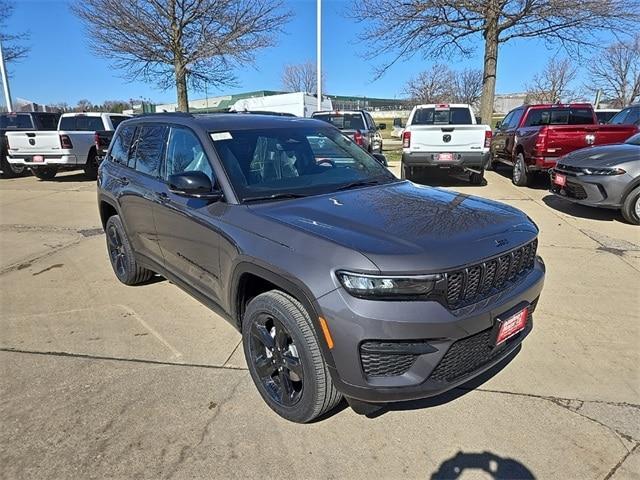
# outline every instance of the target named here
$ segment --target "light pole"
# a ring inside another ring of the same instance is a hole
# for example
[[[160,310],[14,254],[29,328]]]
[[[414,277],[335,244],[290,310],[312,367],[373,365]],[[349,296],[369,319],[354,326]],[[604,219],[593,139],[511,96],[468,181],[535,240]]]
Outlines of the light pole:
[[[3,52],[2,47],[2,43],[0,40],[0,79],[3,84],[4,95],[6,100],[6,105],[8,113],[13,111],[10,91],[9,89],[8,76],[6,70]]]
[[[317,4],[317,73],[317,110],[320,111],[322,110],[322,48],[321,44],[322,34],[321,28],[322,24],[321,14],[322,10],[321,4],[322,0],[316,0]]]

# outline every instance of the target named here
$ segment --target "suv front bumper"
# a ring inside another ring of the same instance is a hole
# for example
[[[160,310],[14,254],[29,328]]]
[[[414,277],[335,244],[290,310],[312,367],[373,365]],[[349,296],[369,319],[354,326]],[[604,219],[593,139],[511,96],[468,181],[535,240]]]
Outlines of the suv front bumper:
[[[534,268],[524,277],[487,301],[483,301],[452,311],[435,301],[377,301],[354,298],[341,288],[317,299],[318,306],[329,327],[334,343],[330,371],[336,388],[348,397],[371,403],[411,400],[437,395],[468,381],[508,357],[519,345],[532,329],[532,318],[530,314],[525,329],[498,347],[492,348],[491,341],[496,318],[526,302],[531,305],[530,312],[534,310],[543,285],[545,268],[541,260],[536,258]],[[414,354],[412,359],[397,353],[375,358],[377,372],[385,371],[393,374],[371,375],[365,374],[365,363],[371,372],[371,358],[363,358],[362,346],[373,342],[399,344],[420,345],[425,353]]]
[[[489,159],[489,151],[484,152],[479,151],[477,152],[403,152],[402,157],[402,164],[406,167],[431,167],[448,168],[452,167],[471,168],[485,168]],[[442,162],[437,160],[439,153],[453,153],[454,161]]]

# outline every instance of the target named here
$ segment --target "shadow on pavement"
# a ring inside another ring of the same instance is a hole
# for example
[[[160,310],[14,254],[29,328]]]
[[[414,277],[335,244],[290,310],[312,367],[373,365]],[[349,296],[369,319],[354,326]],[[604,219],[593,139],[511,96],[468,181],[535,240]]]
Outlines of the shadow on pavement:
[[[480,470],[486,473],[496,480],[503,479],[516,480],[532,480],[536,478],[531,471],[524,465],[520,462],[511,458],[507,458],[501,457],[491,452],[471,453],[466,453],[459,451],[455,456],[445,461],[440,465],[439,469],[430,476],[430,480],[440,480],[459,479],[465,472],[465,470]]]
[[[557,211],[576,217],[601,221],[615,221],[624,222],[620,211],[616,210],[601,208],[591,207],[578,204],[563,199],[553,194],[550,194],[542,198],[542,201],[549,207]]]
[[[497,374],[513,360],[521,350],[522,346],[520,344],[516,349],[500,362],[488,370],[458,387],[451,390],[440,395],[423,399],[385,404],[380,406],[380,408],[366,415],[370,419],[379,417],[390,411],[402,411],[429,408],[439,406],[453,401],[471,391],[476,389]]]
[[[530,174],[531,176],[530,184],[526,187],[516,187],[514,184],[514,187],[519,189],[524,188],[530,188],[536,190],[549,190],[550,184],[549,174],[545,171],[546,172],[533,172]],[[511,181],[512,177],[512,167],[508,165],[504,164],[498,164],[494,167],[494,171],[505,178]]]
[[[61,172],[56,175],[53,179],[45,180],[39,180],[42,182],[53,182],[64,183],[79,182],[88,183],[92,182],[96,183],[96,179],[88,179],[82,170],[71,173]]]
[[[428,186],[441,187],[454,187],[458,186],[471,187],[480,187],[488,185],[487,184],[486,178],[481,185],[474,185],[469,182],[469,173],[459,172],[453,173],[447,170],[433,169],[429,169],[416,174],[411,179],[412,182]]]

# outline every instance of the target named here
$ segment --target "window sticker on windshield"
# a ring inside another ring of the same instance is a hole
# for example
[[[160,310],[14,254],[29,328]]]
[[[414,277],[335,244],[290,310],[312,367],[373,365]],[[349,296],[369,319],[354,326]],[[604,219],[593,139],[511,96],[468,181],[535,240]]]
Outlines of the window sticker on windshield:
[[[230,140],[232,139],[232,135],[228,132],[214,132],[216,133],[211,133],[210,136],[211,137],[213,141]]]

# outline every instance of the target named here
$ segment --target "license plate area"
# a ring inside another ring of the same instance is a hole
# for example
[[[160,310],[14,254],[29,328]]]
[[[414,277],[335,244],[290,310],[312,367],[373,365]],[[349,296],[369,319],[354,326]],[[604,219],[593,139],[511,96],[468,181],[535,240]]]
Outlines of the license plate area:
[[[559,173],[555,173],[553,181],[554,183],[555,184],[562,187],[566,186],[566,175]]]
[[[496,318],[493,331],[494,346],[499,346],[522,331],[526,328],[530,309],[531,307],[529,303],[523,302],[514,308]]]
[[[454,161],[454,154],[452,153],[440,153],[436,155],[436,160],[440,162],[450,162]]]
[[[41,155],[34,155],[32,158],[32,162],[37,163],[43,163],[44,161],[44,157]]]

